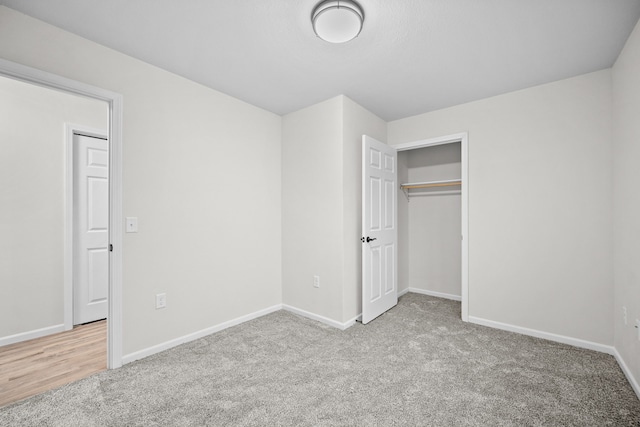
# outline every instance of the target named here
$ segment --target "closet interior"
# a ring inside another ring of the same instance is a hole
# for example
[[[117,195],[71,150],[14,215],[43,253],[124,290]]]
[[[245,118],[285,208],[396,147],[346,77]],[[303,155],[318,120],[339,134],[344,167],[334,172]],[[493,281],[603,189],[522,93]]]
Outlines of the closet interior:
[[[461,269],[462,258],[461,237],[461,144],[457,142],[398,152],[398,177],[401,191],[398,191],[398,288],[400,293],[406,290],[457,300],[461,299],[462,276]]]

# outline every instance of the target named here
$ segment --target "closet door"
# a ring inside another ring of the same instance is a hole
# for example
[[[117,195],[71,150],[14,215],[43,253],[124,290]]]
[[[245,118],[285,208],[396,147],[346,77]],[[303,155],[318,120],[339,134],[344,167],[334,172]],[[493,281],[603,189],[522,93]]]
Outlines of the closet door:
[[[366,324],[397,304],[397,187],[397,150],[370,137],[363,135],[362,222],[362,287],[363,307],[362,322]]]

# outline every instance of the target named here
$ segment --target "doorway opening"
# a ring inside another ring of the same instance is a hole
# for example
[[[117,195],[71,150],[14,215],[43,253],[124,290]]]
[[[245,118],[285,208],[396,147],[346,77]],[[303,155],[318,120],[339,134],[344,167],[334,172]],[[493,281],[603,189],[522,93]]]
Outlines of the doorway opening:
[[[445,136],[406,143],[394,146],[397,151],[408,155],[419,154],[424,157],[427,148],[436,148],[431,152],[445,158],[459,155],[459,176],[453,176],[443,175],[439,177],[428,175],[435,170],[443,170],[443,168],[432,168],[428,172],[426,168],[422,171],[424,179],[419,179],[415,182],[404,182],[404,193],[399,191],[399,198],[403,198],[408,203],[412,196],[410,192],[415,191],[422,196],[420,202],[433,203],[436,197],[449,196],[455,194],[460,194],[459,200],[448,200],[448,210],[453,206],[460,209],[460,250],[459,254],[460,262],[459,270],[460,284],[461,317],[463,321],[468,321],[469,311],[468,251],[468,137],[467,132]],[[448,292],[440,292],[440,296],[451,297]],[[451,224],[450,229],[457,230],[457,224]],[[428,292],[432,295],[438,296],[438,292]],[[448,169],[449,174],[458,167]],[[424,212],[418,212],[415,214],[424,216]],[[457,277],[458,272],[454,272],[453,277]],[[413,208],[419,209],[415,202]],[[441,214],[442,220],[447,214]],[[453,174],[457,175],[457,169]],[[447,162],[452,160],[443,160]]]
[[[106,273],[107,293],[107,368],[112,369],[122,366],[122,218],[122,96],[119,94],[9,61],[0,59],[0,76],[67,93],[106,102],[108,113],[107,121],[108,151],[108,182],[106,190],[108,194],[107,228],[108,244]],[[54,256],[64,252],[64,258],[73,257],[71,242],[67,242],[68,238],[65,238],[64,250],[59,245],[54,252],[40,255]],[[68,268],[69,263],[64,263],[65,283],[69,283],[74,272]],[[64,322],[56,327],[64,327],[74,322],[65,309]],[[69,299],[65,294],[65,302]],[[36,98],[33,104],[37,104]],[[69,233],[63,233],[66,237]]]

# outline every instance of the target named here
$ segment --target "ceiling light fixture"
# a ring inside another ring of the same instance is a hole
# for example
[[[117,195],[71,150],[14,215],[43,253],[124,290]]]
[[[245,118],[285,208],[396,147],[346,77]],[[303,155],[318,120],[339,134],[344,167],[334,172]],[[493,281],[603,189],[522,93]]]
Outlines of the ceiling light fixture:
[[[355,1],[347,0],[327,0],[319,3],[314,9],[312,13],[312,23],[315,34],[322,39],[331,43],[343,43],[349,41],[358,36],[362,29],[364,18],[364,14],[362,9]]]

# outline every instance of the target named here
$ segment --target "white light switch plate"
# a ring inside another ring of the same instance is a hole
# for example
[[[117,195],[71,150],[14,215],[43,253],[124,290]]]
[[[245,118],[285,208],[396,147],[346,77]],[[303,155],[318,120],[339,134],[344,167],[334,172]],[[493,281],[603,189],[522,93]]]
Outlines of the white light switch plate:
[[[138,231],[138,218],[136,217],[126,217],[126,232],[129,233],[137,233]]]
[[[166,293],[156,294],[156,309],[166,308]]]

